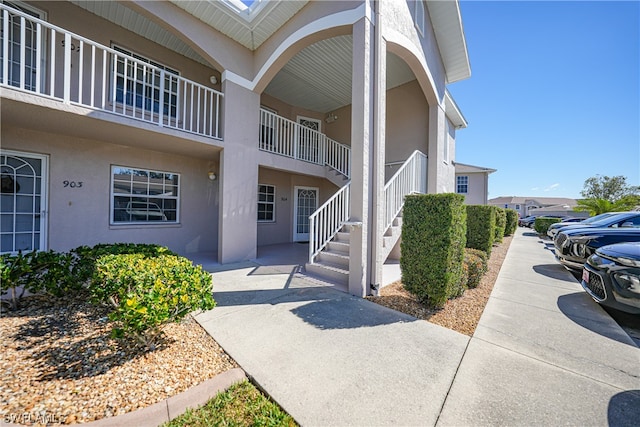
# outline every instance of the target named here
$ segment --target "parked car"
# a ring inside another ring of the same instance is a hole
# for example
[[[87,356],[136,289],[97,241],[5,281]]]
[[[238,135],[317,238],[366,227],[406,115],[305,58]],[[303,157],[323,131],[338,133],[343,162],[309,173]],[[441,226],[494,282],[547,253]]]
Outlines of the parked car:
[[[630,242],[640,242],[640,226],[635,227],[610,228],[582,228],[565,230],[563,227],[554,240],[555,251],[555,255],[559,262],[569,269],[581,271],[588,257],[592,255],[600,247],[617,243]]]
[[[598,215],[585,219],[576,218],[579,221],[567,221],[567,219],[563,219],[560,223],[551,224],[546,234],[552,239],[554,238],[560,228],[570,225],[574,225],[577,223],[581,225],[590,224],[597,221],[604,219],[622,212],[611,212]]]
[[[518,224],[520,226],[526,227],[530,227],[535,221],[536,216],[527,216],[527,217],[519,219]]]
[[[628,212],[617,212],[612,214],[614,215],[605,216],[595,221],[588,223],[583,222],[565,225],[565,226],[558,229],[558,231],[564,231],[566,230],[591,227],[596,228],[603,228],[610,227],[614,228],[621,227],[640,227],[640,211],[630,211]]]
[[[586,292],[596,301],[600,304],[633,314],[640,314],[640,242],[633,243],[622,243],[604,246],[598,249],[588,259],[584,266],[581,283]]]

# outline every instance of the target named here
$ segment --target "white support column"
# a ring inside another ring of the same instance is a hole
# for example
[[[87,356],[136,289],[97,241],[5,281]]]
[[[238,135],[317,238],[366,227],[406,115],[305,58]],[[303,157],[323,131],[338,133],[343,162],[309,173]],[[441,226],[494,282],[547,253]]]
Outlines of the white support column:
[[[259,95],[226,79],[223,83],[224,100],[223,125],[225,147],[220,156],[219,221],[218,261],[222,264],[252,259],[257,256],[257,201],[258,167]]]
[[[372,200],[371,253],[371,260],[372,266],[370,283],[371,293],[377,296],[381,285],[384,260],[382,256],[383,252],[383,236],[385,231],[384,227],[385,201],[383,192],[385,184],[385,151],[386,111],[386,42],[382,36],[382,12],[383,2],[378,0],[374,2],[375,14],[374,80],[375,84],[373,99],[373,126],[374,130],[373,147],[372,180]]]
[[[428,150],[428,171],[427,190],[429,194],[442,193],[447,191],[447,186],[445,180],[447,176],[446,166],[444,163],[444,147],[446,127],[446,118],[443,106],[437,104],[429,107],[429,127]]]
[[[368,16],[353,24],[352,108],[351,144],[352,152],[351,197],[351,221],[362,225],[352,226],[350,237],[349,292],[354,295],[363,297],[367,295],[370,276],[370,268],[369,261],[371,256],[369,240],[370,226],[369,216],[371,205],[371,166],[373,154],[371,147],[371,140],[373,136],[373,111],[372,104],[374,84],[372,72],[373,54],[373,26]]]

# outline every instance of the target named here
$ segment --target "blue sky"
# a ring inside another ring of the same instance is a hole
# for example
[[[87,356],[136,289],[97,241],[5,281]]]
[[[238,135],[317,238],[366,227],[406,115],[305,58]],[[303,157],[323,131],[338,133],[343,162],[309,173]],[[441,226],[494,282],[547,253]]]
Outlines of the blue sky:
[[[472,72],[470,79],[451,84],[448,88],[469,123],[468,128],[458,131],[456,137],[456,158],[458,162],[497,169],[489,178],[489,197],[510,196],[564,197],[579,198],[586,179],[595,175],[626,176],[629,185],[640,185],[640,2],[548,1],[485,1],[461,0],[460,5]]]

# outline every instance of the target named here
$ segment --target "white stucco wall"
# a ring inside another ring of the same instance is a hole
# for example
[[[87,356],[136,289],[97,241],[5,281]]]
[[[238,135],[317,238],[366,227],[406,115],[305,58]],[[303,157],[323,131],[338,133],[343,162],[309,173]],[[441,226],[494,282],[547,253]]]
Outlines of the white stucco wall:
[[[129,147],[112,143],[4,126],[1,133],[3,149],[44,154],[49,155],[48,198],[48,249],[67,250],[83,245],[118,242],[153,243],[163,245],[180,254],[215,251],[217,243],[218,182],[209,180],[207,174],[217,159],[200,159]],[[180,174],[180,224],[155,225],[110,225],[110,197],[111,165],[117,165],[170,172]],[[63,185],[65,180],[83,183],[81,188],[70,188]]]

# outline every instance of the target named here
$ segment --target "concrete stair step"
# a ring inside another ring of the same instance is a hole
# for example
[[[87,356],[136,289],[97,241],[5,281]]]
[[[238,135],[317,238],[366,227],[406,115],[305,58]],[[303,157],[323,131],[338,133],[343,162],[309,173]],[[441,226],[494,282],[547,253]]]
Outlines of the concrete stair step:
[[[330,241],[325,248],[329,250],[329,251],[347,255],[348,257],[349,251],[349,247],[350,247],[348,242],[334,241]]]
[[[330,282],[348,286],[349,278],[349,274],[348,270],[335,265],[324,263],[319,263],[318,262],[311,264],[307,263],[305,267],[307,274],[318,277],[322,279]]]
[[[322,264],[327,264],[337,266],[344,268],[348,271],[349,265],[349,257],[348,253],[346,254],[329,250],[326,249],[319,253],[316,259]]]

